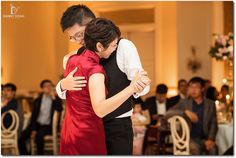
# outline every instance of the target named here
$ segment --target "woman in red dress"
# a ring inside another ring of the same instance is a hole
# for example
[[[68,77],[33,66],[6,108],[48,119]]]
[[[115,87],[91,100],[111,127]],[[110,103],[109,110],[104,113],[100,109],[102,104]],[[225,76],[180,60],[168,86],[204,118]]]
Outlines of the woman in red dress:
[[[86,28],[84,37],[86,48],[81,55],[72,55],[68,60],[65,73],[65,77],[73,70],[77,67],[77,71],[74,76],[85,76],[88,83],[84,89],[80,91],[67,91],[66,98],[66,114],[62,129],[60,147],[60,153],[64,155],[103,155],[107,154],[105,142],[105,136],[102,118],[117,108],[134,93],[137,92],[136,81],[141,79],[141,75],[136,75],[136,77],[127,88],[116,95],[106,100],[106,94],[105,81],[107,80],[105,72],[103,68],[99,63],[100,58],[108,58],[115,49],[116,49],[118,40],[120,36],[120,29],[110,21],[105,19],[98,18],[89,23]]]

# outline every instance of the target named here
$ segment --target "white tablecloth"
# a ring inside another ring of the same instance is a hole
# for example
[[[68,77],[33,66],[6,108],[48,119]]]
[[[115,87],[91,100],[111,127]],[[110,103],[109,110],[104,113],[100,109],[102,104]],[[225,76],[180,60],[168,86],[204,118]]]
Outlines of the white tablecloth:
[[[216,136],[216,143],[218,147],[219,151],[220,156],[221,155],[225,152],[233,145],[233,123],[227,124],[218,124],[218,132]]]

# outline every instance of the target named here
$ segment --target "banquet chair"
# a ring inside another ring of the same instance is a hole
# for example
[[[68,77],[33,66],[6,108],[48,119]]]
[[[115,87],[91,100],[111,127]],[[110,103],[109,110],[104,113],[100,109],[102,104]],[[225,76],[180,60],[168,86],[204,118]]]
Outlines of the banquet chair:
[[[186,121],[183,117],[179,116],[174,116],[170,118],[169,117],[168,121],[170,124],[171,134],[173,142],[173,151],[174,155],[190,155],[190,132],[189,127]]]
[[[9,110],[9,111],[4,112],[1,117],[1,149],[10,149],[11,153],[13,150],[14,154],[15,155],[19,155],[18,142],[18,137],[19,119],[18,114],[14,111],[13,110]],[[10,114],[12,119],[11,125],[7,128],[5,126],[3,122],[4,119],[7,114]]]
[[[59,146],[59,142],[58,131],[57,132],[58,128],[58,123],[60,115],[61,114],[57,111],[55,111],[53,115],[52,131],[52,135],[48,135],[44,136],[44,151],[53,151],[54,156],[55,155],[58,155]],[[30,139],[31,153],[33,155],[35,155],[37,150],[37,144],[36,144],[34,139],[32,138]]]
[[[66,108],[66,105],[64,103],[62,106],[63,108],[61,112],[60,123],[60,130],[61,130],[65,116],[66,110],[65,112]]]

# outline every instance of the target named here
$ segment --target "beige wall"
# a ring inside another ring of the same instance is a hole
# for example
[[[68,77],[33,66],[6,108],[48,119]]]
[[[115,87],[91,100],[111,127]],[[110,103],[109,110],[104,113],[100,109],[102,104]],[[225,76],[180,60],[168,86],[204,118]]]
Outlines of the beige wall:
[[[223,8],[223,2],[213,2],[212,5],[212,32],[220,34],[223,34],[224,32],[224,20],[223,15],[224,17]],[[220,61],[216,61],[216,59],[212,59],[212,67],[211,65],[212,71],[211,75],[212,79],[212,84],[215,85],[216,85],[217,89],[220,90],[222,83],[222,79],[225,78],[224,74],[225,72],[224,67],[224,63]]]
[[[53,82],[57,82],[59,77],[62,65],[61,63],[63,55],[67,49],[67,43],[63,43],[63,35],[60,29],[59,24],[59,19],[60,15],[57,15],[62,4],[57,4],[54,2],[2,2],[2,14],[10,14],[10,3],[19,8],[17,13],[25,16],[22,18],[2,18],[2,83],[11,82],[16,83],[19,89],[19,93],[31,90],[38,90],[40,81],[46,78],[52,80]]]
[[[212,2],[178,2],[178,10],[177,14],[178,22],[177,26],[178,34],[178,77],[181,78],[189,79],[194,76],[200,76],[211,80],[211,59],[208,53],[211,44],[212,38]],[[188,60],[192,56],[191,51],[191,46],[194,46],[196,49],[196,56],[201,63],[201,69],[195,73],[193,73],[187,68],[187,64]]]
[[[2,18],[2,54],[3,78],[3,82],[11,82],[16,83],[20,90],[37,89],[40,81],[45,78],[47,78],[55,81],[57,77],[55,73],[55,57],[53,53],[51,53],[55,51],[54,40],[54,19],[55,3],[51,2],[44,6],[43,3],[35,2],[22,3],[18,2],[13,3],[16,7],[20,7],[18,14],[23,14],[25,18]],[[9,8],[11,2],[2,2],[2,14],[9,14],[10,6]]]
[[[177,19],[176,15],[177,9],[177,2],[163,2],[157,4],[155,10],[155,38],[156,36],[155,47],[156,52],[155,55],[155,64],[156,72],[155,81],[152,83],[156,85],[155,86],[160,83],[164,83],[168,85],[170,90],[175,89],[177,81],[178,64],[177,55],[177,30],[176,25]],[[154,87],[153,92],[155,88],[156,87]]]

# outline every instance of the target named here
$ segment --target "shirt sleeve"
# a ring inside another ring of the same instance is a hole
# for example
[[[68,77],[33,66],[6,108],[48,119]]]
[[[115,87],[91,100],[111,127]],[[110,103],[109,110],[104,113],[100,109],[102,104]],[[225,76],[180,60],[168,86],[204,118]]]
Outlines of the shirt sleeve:
[[[117,51],[117,63],[120,70],[126,74],[128,79],[132,81],[135,76],[135,75],[138,71],[143,70],[143,68],[140,59],[137,49],[133,43],[133,42],[130,41],[126,39],[121,39],[118,46]],[[150,91],[150,86],[148,86],[144,88],[144,90],[140,93],[136,93],[133,95],[136,99],[137,98],[146,94]]]
[[[61,81],[63,80],[60,80],[57,85],[56,87],[56,91],[58,95],[58,97],[62,99],[66,99],[66,92],[67,90],[62,91],[61,88]]]
[[[95,65],[97,66],[92,66],[88,71],[88,81],[90,77],[90,76],[97,73],[101,73],[101,74],[105,75],[105,71],[102,66],[98,65],[100,66]]]
[[[12,109],[12,110],[16,111],[17,107],[17,102],[14,98],[14,100],[10,101],[7,105],[1,108],[1,114]]]

